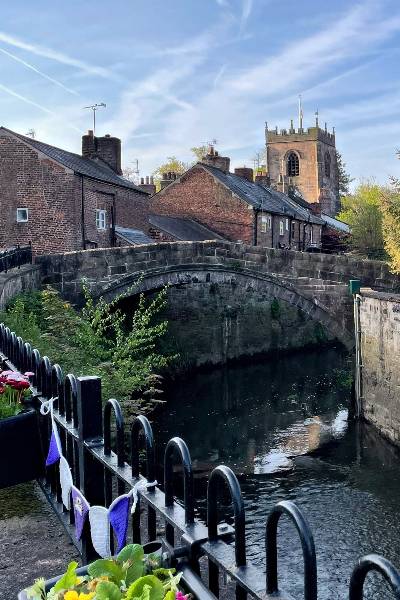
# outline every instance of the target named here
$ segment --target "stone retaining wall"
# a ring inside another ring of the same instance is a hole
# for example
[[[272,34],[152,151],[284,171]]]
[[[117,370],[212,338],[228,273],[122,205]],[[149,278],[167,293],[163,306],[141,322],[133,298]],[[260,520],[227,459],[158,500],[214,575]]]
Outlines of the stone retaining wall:
[[[362,408],[365,419],[374,424],[384,436],[400,446],[400,295],[385,293],[362,289],[360,307],[361,348],[362,364],[361,376],[362,386]]]

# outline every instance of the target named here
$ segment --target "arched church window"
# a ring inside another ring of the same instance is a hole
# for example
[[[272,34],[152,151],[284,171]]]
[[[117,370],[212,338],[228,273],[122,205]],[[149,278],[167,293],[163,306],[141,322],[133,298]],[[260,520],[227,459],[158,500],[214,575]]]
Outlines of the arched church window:
[[[287,174],[289,177],[298,176],[299,174],[299,160],[298,155],[294,152],[290,152],[287,158]]]
[[[325,166],[325,176],[329,178],[330,177],[331,169],[331,158],[329,153],[327,151],[325,154],[325,158],[324,162]]]

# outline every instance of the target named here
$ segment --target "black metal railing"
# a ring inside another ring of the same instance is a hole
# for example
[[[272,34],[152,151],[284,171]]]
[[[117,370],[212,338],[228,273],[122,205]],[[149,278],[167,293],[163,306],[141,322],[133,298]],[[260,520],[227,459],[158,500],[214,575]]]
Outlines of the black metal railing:
[[[232,582],[237,600],[244,600],[247,595],[260,600],[290,599],[278,577],[277,532],[281,517],[289,517],[297,530],[304,560],[304,600],[317,600],[317,562],[312,532],[302,511],[292,501],[282,501],[275,505],[268,517],[265,529],[266,575],[246,559],[245,512],[239,481],[228,466],[217,466],[209,476],[207,495],[207,525],[195,518],[192,463],[189,450],[183,439],[174,437],[167,443],[164,456],[164,473],[163,490],[156,486],[139,492],[138,506],[132,518],[130,539],[137,544],[161,538],[172,565],[183,573],[182,583],[201,600],[210,600],[219,596],[221,585],[226,578]],[[124,418],[119,403],[113,399],[107,401],[103,411],[100,379],[96,377],[76,377],[71,374],[64,376],[59,365],[54,364],[0,323],[0,357],[3,367],[33,372],[33,393],[38,406],[50,397],[59,397],[53,414],[59,429],[63,452],[71,468],[74,482],[91,504],[109,505],[114,497],[130,489],[141,480],[153,481],[156,474],[153,431],[145,416],[136,417],[130,431],[130,458],[126,461]],[[87,523],[79,542],[75,539],[73,507],[68,511],[62,505],[57,466],[51,466],[40,485],[85,562],[95,557]],[[361,559],[351,574],[348,600],[363,600],[365,579],[370,571],[378,571],[392,589],[395,598],[400,599],[400,574],[388,560],[372,554]],[[225,487],[229,493],[233,512],[233,527],[219,523],[220,498]],[[176,489],[173,474],[179,465],[182,471],[184,495],[182,507],[175,499]],[[40,416],[43,444],[46,449],[50,435],[50,418]],[[141,461],[145,469],[142,476]]]
[[[30,244],[26,246],[18,246],[1,251],[0,252],[0,272],[6,272],[11,269],[18,268],[18,269],[23,265],[32,263],[32,248]]]

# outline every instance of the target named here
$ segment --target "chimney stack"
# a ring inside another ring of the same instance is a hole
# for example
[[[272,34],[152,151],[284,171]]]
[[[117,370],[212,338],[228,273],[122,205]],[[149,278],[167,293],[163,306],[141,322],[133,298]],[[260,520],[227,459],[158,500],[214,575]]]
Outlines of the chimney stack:
[[[211,146],[206,156],[202,158],[201,162],[210,166],[216,167],[225,173],[228,173],[230,168],[230,157],[225,157],[219,156],[218,151],[215,151],[213,146]]]
[[[143,191],[151,195],[151,196],[155,194],[156,192],[156,185],[155,187],[153,176],[150,177],[148,176],[145,177],[147,178],[141,177],[140,183],[137,187]]]
[[[255,182],[266,187],[270,187],[271,182],[270,181],[270,177],[267,173],[263,172],[259,172],[256,174],[255,181]]]
[[[234,173],[238,176],[243,178],[251,182],[254,182],[253,169],[251,168],[246,167],[243,167],[239,168],[235,168]]]
[[[175,172],[167,172],[169,173],[164,173],[162,174],[162,178],[160,182],[161,190],[168,186],[171,183],[176,180],[178,176]]]
[[[94,136],[93,131],[89,130],[87,134],[82,137],[82,156],[85,158],[96,159],[100,159],[104,162],[114,171],[119,175],[122,175],[121,160],[121,140],[108,134],[102,137],[98,137]]]

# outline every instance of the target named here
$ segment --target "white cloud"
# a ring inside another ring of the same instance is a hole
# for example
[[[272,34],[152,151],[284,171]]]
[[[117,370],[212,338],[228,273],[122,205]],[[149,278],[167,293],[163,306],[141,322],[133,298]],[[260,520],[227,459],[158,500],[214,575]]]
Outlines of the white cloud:
[[[253,0],[243,0],[241,17],[240,22],[240,34],[242,34],[243,33],[246,26],[248,20],[251,14],[253,6]]]
[[[32,54],[46,58],[64,65],[76,68],[88,74],[106,78],[114,78],[113,72],[103,67],[92,65],[82,60],[71,57],[70,56],[53,49],[27,42],[16,37],[0,31],[0,42],[20,49]]]

